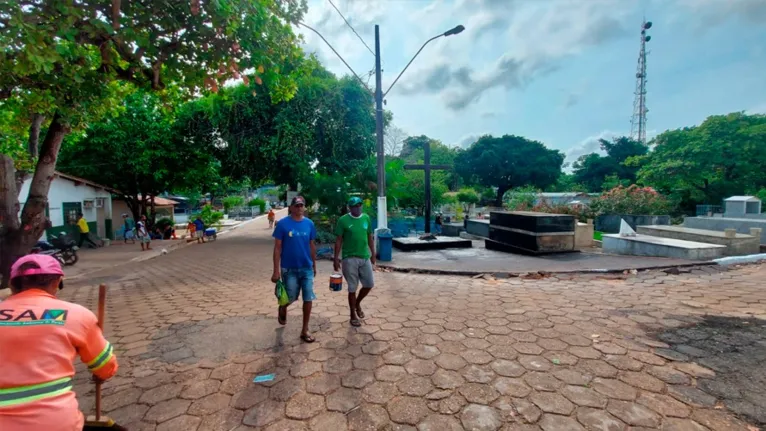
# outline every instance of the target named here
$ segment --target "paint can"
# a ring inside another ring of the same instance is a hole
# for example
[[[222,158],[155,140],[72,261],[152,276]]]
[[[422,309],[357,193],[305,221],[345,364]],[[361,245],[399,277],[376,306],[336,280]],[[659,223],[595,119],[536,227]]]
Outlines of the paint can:
[[[330,277],[330,290],[336,292],[341,291],[342,289],[342,275],[338,273],[333,273]]]

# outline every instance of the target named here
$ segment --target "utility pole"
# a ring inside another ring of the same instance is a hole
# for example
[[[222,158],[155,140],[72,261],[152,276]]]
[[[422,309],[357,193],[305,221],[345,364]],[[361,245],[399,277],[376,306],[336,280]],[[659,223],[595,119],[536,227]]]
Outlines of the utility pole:
[[[378,196],[377,203],[378,207],[377,212],[377,229],[387,229],[387,213],[386,186],[384,142],[383,107],[383,99],[381,69],[380,39],[379,34],[379,25],[375,24],[375,70],[376,78],[375,101],[376,134],[377,152],[377,182]]]

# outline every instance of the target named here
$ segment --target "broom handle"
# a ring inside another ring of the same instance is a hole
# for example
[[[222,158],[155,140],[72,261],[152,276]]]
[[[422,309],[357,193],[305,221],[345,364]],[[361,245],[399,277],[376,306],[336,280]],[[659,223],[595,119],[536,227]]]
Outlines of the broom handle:
[[[99,328],[103,331],[105,316],[106,284],[99,284],[98,309],[97,314],[98,324]],[[97,421],[100,420],[101,412],[101,390],[102,382],[97,380],[96,384],[95,405],[95,417]]]

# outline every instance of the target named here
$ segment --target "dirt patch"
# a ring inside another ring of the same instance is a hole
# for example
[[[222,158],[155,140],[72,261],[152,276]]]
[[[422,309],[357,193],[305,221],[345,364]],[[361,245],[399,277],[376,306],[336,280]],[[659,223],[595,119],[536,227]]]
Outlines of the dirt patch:
[[[666,358],[684,362],[693,362],[714,371],[714,375],[699,375],[696,381],[697,388],[713,397],[737,415],[760,426],[766,425],[766,321],[753,318],[743,318],[720,316],[704,316],[694,325],[666,330],[655,334],[657,338],[670,345],[670,349],[660,349]]]

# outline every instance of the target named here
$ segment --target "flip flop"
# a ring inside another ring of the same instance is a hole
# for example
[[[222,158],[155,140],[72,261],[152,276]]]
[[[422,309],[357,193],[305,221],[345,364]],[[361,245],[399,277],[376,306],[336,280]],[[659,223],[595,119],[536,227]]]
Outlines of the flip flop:
[[[355,327],[360,327],[361,325],[361,323],[359,319],[352,319],[351,321],[350,319],[350,324]]]
[[[365,315],[361,308],[357,306],[356,311],[357,316],[362,319],[366,318],[365,317]]]
[[[286,317],[287,319],[286,312],[286,308],[282,307],[278,307],[278,321],[280,325],[286,325]]]
[[[313,343],[317,340],[314,337],[309,334],[303,334],[305,335],[301,335],[300,338],[303,342],[308,343]]]

